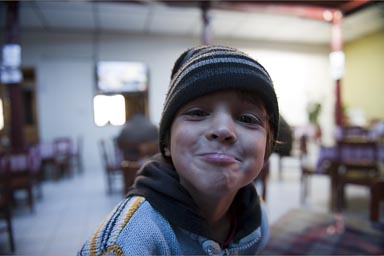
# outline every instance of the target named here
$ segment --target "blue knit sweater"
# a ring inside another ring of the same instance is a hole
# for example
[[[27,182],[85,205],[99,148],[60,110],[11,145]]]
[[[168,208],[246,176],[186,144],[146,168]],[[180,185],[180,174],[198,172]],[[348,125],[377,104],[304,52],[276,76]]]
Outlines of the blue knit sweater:
[[[232,242],[225,249],[217,242],[209,238],[209,233],[204,230],[204,220],[194,213],[194,204],[190,202],[188,194],[179,187],[179,193],[171,193],[174,189],[168,190],[166,189],[178,184],[174,171],[165,170],[161,165],[161,173],[152,165],[150,169],[145,168],[138,177],[127,198],[120,202],[97,229],[90,239],[84,245],[77,255],[226,255],[241,254],[252,255],[262,250],[269,238],[269,229],[265,209],[259,202],[258,198],[254,198],[254,189],[251,184],[245,190],[253,193],[238,193],[246,198],[247,203],[250,199],[257,202],[249,202],[249,206],[260,210],[256,211],[244,210],[240,217],[239,229]],[[148,193],[149,188],[155,191],[157,193]],[[242,197],[236,200],[241,201]],[[160,182],[161,186],[155,182]],[[244,208],[239,204],[239,208]]]

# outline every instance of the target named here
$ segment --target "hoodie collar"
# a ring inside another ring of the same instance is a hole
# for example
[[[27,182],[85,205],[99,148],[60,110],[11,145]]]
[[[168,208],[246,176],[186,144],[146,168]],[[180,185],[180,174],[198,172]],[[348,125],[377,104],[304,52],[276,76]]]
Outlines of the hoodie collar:
[[[156,157],[151,161],[145,164],[138,173],[135,182],[128,192],[127,196],[138,195],[145,197],[154,208],[158,211],[174,226],[178,226],[186,230],[204,237],[211,238],[212,236],[205,218],[199,214],[199,208],[189,193],[179,182],[179,177],[173,165],[169,164],[160,157]],[[232,207],[235,211],[235,215],[237,219],[237,228],[233,241],[237,241],[249,234],[259,227],[261,222],[261,212],[259,199],[253,184],[250,184],[240,189],[235,198]]]

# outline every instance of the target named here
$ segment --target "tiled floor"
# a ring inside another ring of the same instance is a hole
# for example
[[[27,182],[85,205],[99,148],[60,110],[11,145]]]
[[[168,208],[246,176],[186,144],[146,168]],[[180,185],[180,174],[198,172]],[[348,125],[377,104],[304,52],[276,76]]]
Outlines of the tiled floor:
[[[75,255],[81,245],[106,215],[122,197],[122,193],[115,193],[108,195],[106,192],[105,180],[102,171],[89,170],[81,174],[76,174],[75,176],[57,181],[51,181],[43,183],[42,192],[43,198],[36,200],[34,212],[30,212],[29,208],[19,204],[14,210],[13,225],[16,247],[16,255]],[[4,233],[0,233],[0,255],[9,251],[6,237]]]
[[[20,205],[14,209],[13,226],[16,245],[16,255],[34,255],[38,256],[53,255],[75,255],[82,244],[91,234],[109,211],[122,199],[123,194],[118,192],[111,194],[106,194],[105,177],[102,170],[86,170],[85,172],[63,180],[46,182],[43,185],[43,198],[37,200],[35,204],[35,210],[32,214],[28,208]],[[272,155],[271,168],[271,174],[269,180],[266,200],[270,223],[274,222],[291,208],[306,207],[317,211],[328,212],[329,180],[325,177],[316,177],[312,179],[310,195],[305,206],[300,204],[300,192],[298,163],[296,159],[288,158],[284,160],[283,165],[284,170],[282,180],[278,178],[276,157]],[[347,190],[348,197],[354,200],[348,207],[346,214],[368,219],[368,192],[365,188],[352,187]],[[9,253],[8,240],[4,233],[0,233],[0,255]]]

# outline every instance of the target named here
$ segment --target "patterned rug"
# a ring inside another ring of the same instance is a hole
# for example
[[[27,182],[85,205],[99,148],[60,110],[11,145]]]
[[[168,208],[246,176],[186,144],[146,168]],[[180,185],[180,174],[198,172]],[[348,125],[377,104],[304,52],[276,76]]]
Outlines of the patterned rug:
[[[297,209],[290,211],[275,223],[271,225],[271,235],[269,243],[261,254],[264,255],[384,255],[384,229],[378,225],[374,226],[368,221],[358,219],[346,218],[341,215],[320,213],[313,212],[303,209]]]

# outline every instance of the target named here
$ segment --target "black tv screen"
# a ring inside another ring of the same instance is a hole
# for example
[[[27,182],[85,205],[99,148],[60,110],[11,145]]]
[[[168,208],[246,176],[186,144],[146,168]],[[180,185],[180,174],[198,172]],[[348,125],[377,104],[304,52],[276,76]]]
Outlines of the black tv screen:
[[[97,89],[102,92],[107,93],[116,93],[133,92],[137,92],[146,91],[148,86],[148,69],[146,65],[142,63],[138,62],[105,61],[101,61],[97,63],[96,71]]]

